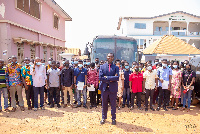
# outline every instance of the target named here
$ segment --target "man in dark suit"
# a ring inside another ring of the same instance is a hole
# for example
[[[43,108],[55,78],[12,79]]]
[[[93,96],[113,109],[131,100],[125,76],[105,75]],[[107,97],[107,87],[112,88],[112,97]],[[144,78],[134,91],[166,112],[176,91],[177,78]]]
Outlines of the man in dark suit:
[[[100,122],[100,124],[104,124],[106,119],[107,119],[108,103],[108,96],[110,99],[111,109],[112,121],[112,125],[116,125],[116,100],[118,89],[118,85],[117,81],[119,80],[119,68],[115,65],[113,63],[114,58],[114,54],[113,53],[109,53],[107,56],[107,60],[108,62],[100,66],[99,73],[99,81],[100,79],[99,89],[101,90],[102,104],[102,119]]]

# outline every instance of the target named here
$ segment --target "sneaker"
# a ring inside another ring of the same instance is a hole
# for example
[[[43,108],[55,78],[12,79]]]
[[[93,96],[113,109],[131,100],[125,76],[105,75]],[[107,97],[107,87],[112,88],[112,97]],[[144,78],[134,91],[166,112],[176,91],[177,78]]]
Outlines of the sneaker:
[[[133,110],[134,108],[135,107],[131,106],[130,110]]]
[[[20,106],[21,111],[25,111],[25,110],[24,106]]]
[[[118,107],[118,110],[122,109],[120,108],[122,107]]]
[[[41,106],[41,110],[45,110],[45,109],[44,105],[42,108]]]
[[[59,104],[56,105],[58,106],[56,107],[61,108],[61,105]]]
[[[155,110],[160,111],[160,107],[159,107]]]
[[[148,108],[145,108],[145,111],[148,111]]]
[[[90,109],[92,109],[92,105],[90,105]]]
[[[53,108],[54,106],[55,105],[50,105],[50,108]]]
[[[116,120],[112,120],[112,125],[116,125]]]
[[[151,111],[155,111],[155,109],[153,107],[149,109],[153,110]]]
[[[87,109],[89,108],[85,105],[82,106]]]
[[[77,101],[75,101],[74,104],[77,104]]]
[[[32,110],[32,107],[28,107],[28,110]]]
[[[130,106],[128,103],[127,105],[128,109]]]
[[[37,111],[39,109],[35,108],[34,107],[34,111]]]
[[[11,112],[15,112],[16,110],[17,109],[13,107],[11,111]]]
[[[4,111],[9,112],[11,111],[7,108],[5,109],[4,110]]]
[[[63,108],[66,108],[67,106],[67,104],[65,104],[64,103]]]

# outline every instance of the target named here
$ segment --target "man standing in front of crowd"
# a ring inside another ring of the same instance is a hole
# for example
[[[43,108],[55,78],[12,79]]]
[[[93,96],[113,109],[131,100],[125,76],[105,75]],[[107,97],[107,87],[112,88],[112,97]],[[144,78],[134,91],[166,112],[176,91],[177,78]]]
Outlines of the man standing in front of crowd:
[[[25,110],[24,105],[24,103],[22,95],[22,87],[21,74],[21,70],[22,66],[17,62],[17,58],[16,56],[12,56],[12,61],[11,63],[7,65],[6,70],[6,81],[7,89],[10,90],[11,102],[11,106],[14,108],[10,111],[15,113],[16,109],[15,92],[17,91],[18,96],[19,100],[19,105],[21,110],[23,111]]]
[[[25,58],[25,66],[23,66],[21,70],[22,78],[23,84],[24,82],[26,96],[28,108],[28,110],[32,110],[32,109],[34,106],[34,97],[33,86],[32,75],[30,73],[30,66],[29,62],[30,64],[30,60],[27,56],[27,58]],[[32,100],[30,102],[30,98]],[[31,106],[31,102],[32,101],[32,104]]]
[[[80,60],[78,62],[78,68],[75,69],[74,74],[74,83],[76,84],[75,86],[77,93],[77,97],[78,103],[77,107],[81,107],[81,92],[82,90],[83,98],[83,107],[87,109],[86,102],[87,104],[87,93],[86,88],[87,84],[86,86],[87,82],[87,69],[83,67],[83,62],[84,61]]]
[[[172,75],[172,71],[171,69],[167,67],[167,60],[165,59],[163,59],[162,63],[162,67],[160,67],[157,71],[158,78],[159,80],[159,102],[158,106],[157,111],[159,111],[161,107],[161,104],[163,95],[164,93],[163,109],[166,111],[168,111],[166,107],[167,101],[167,97],[168,99],[170,94],[168,93],[171,88],[171,81]]]
[[[64,104],[63,108],[65,108],[67,105],[67,98],[68,100],[67,92],[68,90],[70,97],[69,95],[70,99],[70,104],[72,108],[73,106],[73,94],[72,90],[74,82],[74,72],[73,68],[70,68],[70,64],[68,59],[64,64],[63,67],[64,65],[64,67],[61,72],[61,83],[62,89],[64,93]]]
[[[156,111],[155,110],[153,107],[152,102],[153,104],[153,99],[154,91],[157,90],[158,81],[157,80],[157,72],[154,70],[153,69],[151,64],[149,64],[147,65],[147,69],[143,74],[143,80],[144,82],[142,83],[146,85],[143,85],[143,88],[146,88],[142,90],[146,91],[145,98],[145,111],[148,111],[148,99],[150,95],[150,108],[152,111]],[[156,82],[156,86],[155,84]]]
[[[45,66],[41,65],[40,58],[38,57],[36,57],[34,63],[33,67],[32,65],[30,69],[30,74],[32,75],[33,81],[34,98],[34,111],[37,111],[38,109],[38,94],[40,94],[40,108],[43,110],[45,110],[44,103],[44,90],[45,82],[47,85],[47,79]]]
[[[5,79],[6,75],[5,70],[6,68],[4,66],[4,60],[2,59],[0,59],[0,113],[2,111],[1,100],[1,95],[3,92],[4,104],[4,111],[9,112],[10,110],[8,108],[8,92],[6,86],[6,77]]]
[[[99,73],[99,78],[100,82],[99,89],[101,90],[102,104],[102,119],[100,122],[100,124],[104,124],[106,119],[107,119],[108,103],[108,98],[110,99],[111,109],[112,121],[112,125],[116,125],[116,100],[118,89],[118,82],[116,81],[119,81],[119,67],[117,67],[114,63],[113,65],[114,55],[113,53],[109,53],[107,56],[107,60],[108,62],[100,66]]]

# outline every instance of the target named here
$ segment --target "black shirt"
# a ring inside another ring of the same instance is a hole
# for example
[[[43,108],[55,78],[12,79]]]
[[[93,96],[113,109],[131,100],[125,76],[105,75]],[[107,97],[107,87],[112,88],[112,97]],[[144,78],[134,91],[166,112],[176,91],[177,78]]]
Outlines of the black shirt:
[[[73,83],[74,85],[74,69],[70,68],[69,69],[63,68],[61,72],[61,85],[66,87],[70,87]]]
[[[189,85],[190,85],[192,81],[192,78],[196,77],[196,73],[192,70],[188,71],[189,70],[184,70],[182,75],[183,79],[184,86],[186,86],[186,82],[188,86]],[[193,84],[192,87],[194,84],[193,82]]]

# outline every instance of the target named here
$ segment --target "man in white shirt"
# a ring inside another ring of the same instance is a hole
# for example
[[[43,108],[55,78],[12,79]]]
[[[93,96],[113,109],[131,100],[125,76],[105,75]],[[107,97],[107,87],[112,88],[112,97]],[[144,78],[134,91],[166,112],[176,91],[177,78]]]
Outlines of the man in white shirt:
[[[38,94],[40,94],[40,107],[43,111],[45,109],[44,106],[44,87],[46,82],[47,84],[46,70],[45,66],[42,65],[40,61],[41,61],[39,57],[36,57],[35,60],[33,67],[32,65],[30,69],[30,73],[32,76],[33,82],[34,98],[34,111],[37,111],[38,107]]]
[[[150,108],[152,111],[156,111],[155,110],[152,105],[153,101],[153,97],[155,89],[157,90],[158,83],[157,76],[158,78],[157,73],[154,69],[153,71],[152,64],[149,63],[147,66],[147,70],[143,73],[143,79],[145,82],[145,86],[142,87],[146,88],[142,90],[146,91],[145,100],[145,111],[148,111],[148,99],[150,95]],[[155,84],[156,82],[156,86]]]
[[[47,81],[49,88],[48,88],[50,95],[50,108],[53,108],[54,107],[54,103],[56,103],[58,108],[60,108],[61,107],[59,103],[60,103],[60,76],[59,78],[60,74],[60,69],[55,66],[57,66],[56,61],[52,61],[51,68],[47,70]],[[53,97],[55,92],[56,94],[56,98],[53,103]]]

